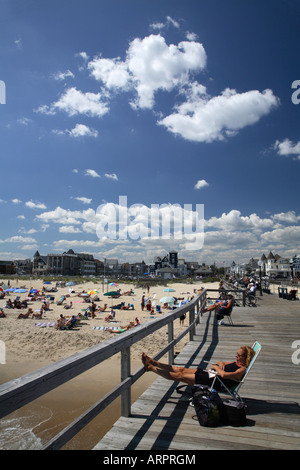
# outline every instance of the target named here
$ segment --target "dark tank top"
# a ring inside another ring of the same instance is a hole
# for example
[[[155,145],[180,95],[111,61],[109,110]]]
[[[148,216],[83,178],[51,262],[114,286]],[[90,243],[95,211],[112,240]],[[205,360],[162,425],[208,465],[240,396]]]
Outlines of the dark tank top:
[[[226,365],[225,364],[224,371],[227,372],[234,372],[240,368],[235,362],[233,362]],[[229,388],[231,388],[237,385],[238,383],[238,382],[233,380],[227,379],[221,379],[222,383],[223,383]],[[217,387],[220,390],[218,391],[222,391],[223,386],[219,387],[221,388]],[[219,386],[222,384],[218,384]]]
[[[196,373],[195,374],[195,384],[206,385],[211,385],[214,380],[214,378],[209,378],[209,375],[207,371],[203,371],[202,369],[197,369]],[[227,379],[223,379],[219,378],[221,379],[214,382],[214,386],[216,390],[221,391],[225,388],[221,386],[223,382],[228,388],[231,388],[238,384],[238,382],[233,380]],[[234,372],[240,368],[235,362],[233,362],[226,365],[225,364],[224,371],[227,372]]]
[[[225,364],[224,371],[227,372],[234,372],[240,368],[240,366],[238,366],[235,362],[231,362],[233,363],[230,363],[226,365]]]

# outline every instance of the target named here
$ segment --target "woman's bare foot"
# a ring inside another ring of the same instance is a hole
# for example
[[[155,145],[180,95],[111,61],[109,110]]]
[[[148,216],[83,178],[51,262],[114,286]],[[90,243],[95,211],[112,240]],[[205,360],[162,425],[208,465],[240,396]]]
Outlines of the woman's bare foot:
[[[143,352],[141,358],[144,365],[146,371],[151,370],[151,366],[153,366],[155,362],[155,361],[144,353]]]

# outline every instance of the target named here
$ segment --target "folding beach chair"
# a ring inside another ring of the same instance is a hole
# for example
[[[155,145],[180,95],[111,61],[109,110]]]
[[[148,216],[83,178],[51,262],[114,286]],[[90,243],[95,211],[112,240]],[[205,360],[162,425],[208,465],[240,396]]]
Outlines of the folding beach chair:
[[[220,377],[216,375],[211,387],[212,390],[214,388],[215,380],[219,380],[224,388],[223,390],[219,391],[218,392],[222,394],[229,395],[235,400],[238,401],[242,401],[241,397],[240,397],[238,392],[241,387],[245,381],[250,371],[260,352],[262,348],[261,344],[257,341],[253,344],[252,349],[254,350],[255,354],[246,370],[245,374],[242,380],[241,381],[237,381],[237,385],[235,385],[231,388],[227,387],[222,381]]]
[[[228,321],[231,326],[233,326],[233,322],[231,316],[233,308],[233,304],[230,308],[225,311],[222,311],[221,316],[218,316],[218,313],[217,316],[218,324],[221,325],[223,324],[222,320],[226,317],[228,318]]]

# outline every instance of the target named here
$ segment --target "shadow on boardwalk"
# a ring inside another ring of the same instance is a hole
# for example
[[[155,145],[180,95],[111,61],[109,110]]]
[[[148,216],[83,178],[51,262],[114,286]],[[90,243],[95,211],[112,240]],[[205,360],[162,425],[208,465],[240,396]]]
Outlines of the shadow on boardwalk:
[[[247,423],[242,427],[220,426],[216,428],[205,428],[200,426],[195,415],[195,410],[190,406],[185,395],[178,394],[175,388],[179,385],[159,377],[132,406],[132,415],[128,418],[121,417],[97,445],[94,449],[119,450],[164,450],[193,451],[207,449],[238,449],[242,450],[265,449],[300,449],[300,366],[292,362],[292,343],[299,338],[299,301],[280,300],[276,294],[258,297],[257,307],[235,307],[232,315],[234,326],[227,324],[218,326],[213,314],[205,314],[197,328],[194,338],[175,359],[175,364],[190,367],[206,367],[208,361],[231,360],[240,346],[244,344],[251,345],[257,339],[262,345],[262,351],[246,381],[241,390],[241,394],[247,406]]]

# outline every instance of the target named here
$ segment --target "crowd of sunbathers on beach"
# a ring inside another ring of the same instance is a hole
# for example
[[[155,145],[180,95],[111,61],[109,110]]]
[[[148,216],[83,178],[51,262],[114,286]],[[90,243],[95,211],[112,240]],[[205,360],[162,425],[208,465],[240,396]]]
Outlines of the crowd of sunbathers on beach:
[[[69,329],[79,324],[82,319],[96,318],[97,313],[110,312],[105,318],[105,322],[116,322],[116,314],[115,310],[134,310],[134,304],[122,302],[111,306],[110,311],[106,302],[103,306],[97,306],[96,301],[102,300],[96,295],[91,299],[89,294],[84,290],[72,297],[78,297],[90,304],[85,310],[84,314],[80,313],[76,315],[67,316],[61,313],[56,322],[50,324],[58,330]],[[4,307],[0,309],[0,318],[4,318],[8,315],[4,311],[4,309],[12,310],[21,310],[16,319],[37,319],[41,320],[46,312],[51,310],[50,305],[49,296],[47,296],[44,287],[42,291],[31,288],[26,299],[21,301],[19,297],[13,300],[8,298]],[[61,296],[60,300],[55,303],[61,305],[65,310],[74,309],[73,301],[69,301],[72,293],[75,294],[74,290],[70,288],[69,294]],[[134,321],[117,328],[106,328],[106,331],[113,333],[120,333],[140,324],[140,320],[136,317]],[[41,307],[35,310],[27,305],[40,300],[42,303]],[[121,294],[120,289],[116,298],[118,298],[122,295],[130,296],[134,293],[132,289]],[[0,289],[1,299],[3,299],[9,295],[9,292],[5,292]],[[54,302],[54,296],[51,301]]]

